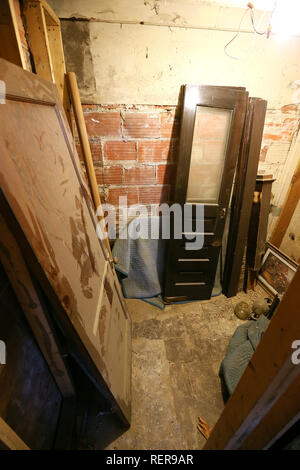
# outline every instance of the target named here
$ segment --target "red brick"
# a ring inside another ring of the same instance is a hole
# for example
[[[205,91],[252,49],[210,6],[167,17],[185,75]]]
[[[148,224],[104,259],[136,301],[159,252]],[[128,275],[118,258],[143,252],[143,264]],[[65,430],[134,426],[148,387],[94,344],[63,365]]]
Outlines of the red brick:
[[[286,105],[282,107],[281,106],[281,111],[282,113],[297,112],[298,108],[298,105],[296,104],[288,104],[290,105]]]
[[[175,143],[172,141],[146,141],[138,143],[138,161],[143,162],[151,162],[172,160],[172,157],[174,153],[175,147]]]
[[[117,188],[110,188],[109,190],[109,194],[107,199],[106,202],[117,206],[119,205],[119,197],[122,196],[127,196],[127,204],[129,205],[138,203],[138,189],[134,187],[121,187]]]
[[[281,141],[282,139],[280,134],[264,134],[263,137],[264,140],[270,140],[277,141]]]
[[[81,147],[80,143],[76,143],[76,148],[78,156],[80,160],[80,161],[84,161],[81,149]]]
[[[265,131],[264,138],[266,140],[289,142],[291,141],[294,133],[297,129],[299,122],[297,118],[286,118],[282,121],[277,122],[267,121],[264,130]]]
[[[118,141],[106,141],[104,144],[104,155],[106,159],[111,160],[136,160],[137,153],[136,146],[136,142],[128,141],[130,142]]]
[[[97,104],[82,104],[83,111],[84,113],[88,110],[92,109],[96,109],[98,106]]]
[[[174,164],[166,165],[162,164],[164,165],[158,165],[157,168],[157,183],[160,184],[173,184],[175,183],[176,171],[176,165]]]
[[[139,202],[142,204],[155,204],[159,203],[168,202],[169,198],[169,186],[165,185],[167,186],[157,186],[143,187],[139,187]]]
[[[124,113],[123,128],[124,136],[134,138],[159,138],[159,114],[155,113],[140,113]]]
[[[269,147],[269,145],[266,145],[261,149],[260,156],[259,160],[261,161],[265,161],[266,157]]]
[[[93,112],[91,113],[86,113],[85,116],[87,131],[90,136],[100,136],[104,137],[115,136],[121,136],[121,117],[119,112],[113,112],[101,113]]]
[[[155,184],[155,167],[153,166],[146,166],[142,168],[135,168],[125,169],[125,176],[124,180],[125,184]]]
[[[282,136],[283,140],[288,141],[290,141],[292,138],[294,132],[297,128],[299,125],[299,120],[296,118],[286,118],[283,123],[282,130]]]
[[[179,136],[179,121],[175,116],[175,111],[170,111],[172,112],[166,112],[162,114],[161,115],[161,137],[164,138],[178,138]]]
[[[102,153],[101,146],[100,142],[90,142],[90,147],[92,155],[93,161],[100,162],[102,161]],[[78,155],[81,161],[85,161],[83,157],[80,143],[76,143],[76,147]]]
[[[97,168],[95,169],[96,175],[96,177],[98,184],[109,184],[113,185],[122,184],[123,182],[123,171],[122,167],[121,167],[113,166],[115,167],[109,167]]]

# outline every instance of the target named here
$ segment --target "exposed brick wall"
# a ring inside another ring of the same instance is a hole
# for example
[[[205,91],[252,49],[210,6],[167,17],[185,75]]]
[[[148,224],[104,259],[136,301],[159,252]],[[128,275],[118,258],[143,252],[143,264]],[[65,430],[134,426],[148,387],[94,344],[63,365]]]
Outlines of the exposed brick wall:
[[[118,201],[118,196],[127,195],[129,204],[157,204],[170,201],[176,177],[176,163],[179,133],[178,117],[175,106],[129,106],[121,105],[113,106],[83,105],[84,111],[98,183],[102,201],[116,205]],[[82,161],[80,146],[77,142],[78,153]]]
[[[179,136],[179,110],[174,106],[170,106],[84,105],[84,111],[98,183],[102,201],[116,205],[118,201],[118,196],[127,195],[129,204],[157,204],[172,200],[176,174],[176,166]],[[299,131],[299,107],[295,105],[289,105],[277,110],[270,109],[267,111],[260,160],[259,171],[273,174],[275,178],[279,176],[285,163],[291,144]],[[78,144],[78,151],[82,160],[81,152]],[[218,128],[211,126],[214,131]]]

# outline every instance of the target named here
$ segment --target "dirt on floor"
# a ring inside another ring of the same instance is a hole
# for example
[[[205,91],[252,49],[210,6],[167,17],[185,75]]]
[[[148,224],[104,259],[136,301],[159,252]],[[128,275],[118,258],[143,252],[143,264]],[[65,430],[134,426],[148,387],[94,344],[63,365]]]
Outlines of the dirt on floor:
[[[150,450],[201,449],[205,443],[205,439],[197,430],[197,422],[199,414],[212,426],[216,423],[224,407],[224,402],[228,397],[219,376],[219,369],[230,339],[236,328],[243,322],[234,315],[234,306],[243,299],[251,304],[254,299],[261,297],[261,293],[251,291],[247,294],[241,292],[234,298],[229,299],[222,295],[207,301],[195,302],[166,306],[164,312],[140,300],[127,299],[127,305],[133,321],[132,362],[132,417],[131,426],[126,432],[106,415],[100,413],[88,425],[88,439],[90,447],[98,449],[123,450],[146,449]]]

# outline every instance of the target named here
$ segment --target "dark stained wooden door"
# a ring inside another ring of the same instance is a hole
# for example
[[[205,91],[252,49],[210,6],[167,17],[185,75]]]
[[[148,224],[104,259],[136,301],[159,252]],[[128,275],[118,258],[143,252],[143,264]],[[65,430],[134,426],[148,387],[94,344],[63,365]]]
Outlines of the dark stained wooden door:
[[[202,249],[186,249],[187,234],[185,230],[183,221],[183,239],[170,239],[166,273],[165,294],[166,298],[178,297],[183,299],[207,299],[211,296],[217,268],[225,223],[244,123],[248,94],[243,88],[186,85],[184,91],[184,101],[181,128],[176,186],[174,202],[178,203],[183,207],[187,204],[191,210],[192,232],[197,226],[197,216],[196,211],[200,204],[204,206],[203,226],[204,232],[204,245]]]
[[[114,269],[110,263],[106,248],[96,235],[96,218],[67,120],[55,85],[0,59],[0,79],[6,83],[6,104],[0,104],[0,177],[1,191],[27,243],[30,254],[24,253],[27,261],[38,278],[66,328],[89,360],[104,391],[126,423],[130,420],[131,324]]]

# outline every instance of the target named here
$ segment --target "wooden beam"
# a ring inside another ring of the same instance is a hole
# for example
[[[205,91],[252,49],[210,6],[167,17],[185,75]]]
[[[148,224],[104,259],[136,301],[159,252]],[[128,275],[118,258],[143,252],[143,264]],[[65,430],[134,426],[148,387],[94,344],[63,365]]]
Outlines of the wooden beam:
[[[246,245],[256,180],[266,111],[267,102],[259,98],[250,98],[249,102],[242,143],[236,175],[236,180],[232,202],[232,209],[226,254],[226,260],[224,272],[224,280],[223,291],[228,298],[236,295],[238,289],[244,253]]]
[[[288,227],[295,210],[298,202],[300,198],[300,158],[298,164],[298,165],[292,178],[288,193],[283,207],[278,220],[275,226],[274,230],[270,239],[270,242],[278,248],[280,248],[281,243]]]
[[[300,382],[300,374],[298,376],[284,394],[282,395],[269,412],[262,420],[252,434],[245,440],[240,449],[243,450],[249,450],[264,449],[268,448],[286,432],[300,417],[300,402],[299,398]]]
[[[26,69],[26,60],[21,40],[18,22],[15,9],[14,0],[2,0],[0,3],[0,33],[1,53],[1,57],[13,63]]]
[[[256,432],[259,425],[276,404],[290,388],[295,380],[299,380],[300,369],[299,365],[294,365],[291,360],[293,342],[300,339],[300,319],[299,315],[300,293],[300,269],[298,269],[287,291],[277,309],[265,333],[245,371],[224,409],[206,444],[205,449],[240,449],[248,437],[252,435],[252,446],[260,448],[262,442],[256,439]],[[266,434],[265,439],[270,441],[275,436],[266,427],[262,427]],[[282,413],[281,428],[286,424],[289,418]]]
[[[27,21],[27,25],[31,49],[37,74],[53,82],[57,85],[59,93],[61,99],[66,113],[70,128],[73,135],[73,125],[71,113],[71,107],[70,98],[68,92],[65,61],[60,24],[59,18],[55,14],[48,4],[43,0],[25,0],[24,9],[24,13]]]
[[[74,113],[78,133],[88,179],[93,200],[95,208],[98,212],[98,218],[101,224],[103,220],[103,213],[99,213],[102,207],[100,197],[91,151],[83,112],[79,92],[76,75],[73,71],[67,74],[68,78],[69,91]],[[112,255],[108,238],[106,235],[105,241],[108,254],[108,256],[112,261]],[[102,226],[103,230],[106,231],[106,227],[103,223]]]
[[[5,445],[7,447],[11,450],[30,450],[30,449],[23,441],[12,429],[0,416],[0,441],[2,441]]]
[[[66,92],[67,94],[67,87],[65,78],[66,70],[63,48],[61,33],[59,25],[47,25],[47,32],[49,47],[52,63],[54,78],[56,84],[62,101],[64,103]]]
[[[24,7],[24,12],[26,19],[31,51],[33,56],[36,72],[40,76],[53,82],[55,82],[55,78],[53,68],[49,42],[47,34],[47,28],[44,10],[41,2],[34,0],[25,0]]]
[[[76,395],[69,372],[63,359],[54,335],[52,327],[44,310],[19,247],[12,233],[6,223],[4,218],[0,213],[0,259],[28,322],[56,383],[63,397],[70,397]]]

